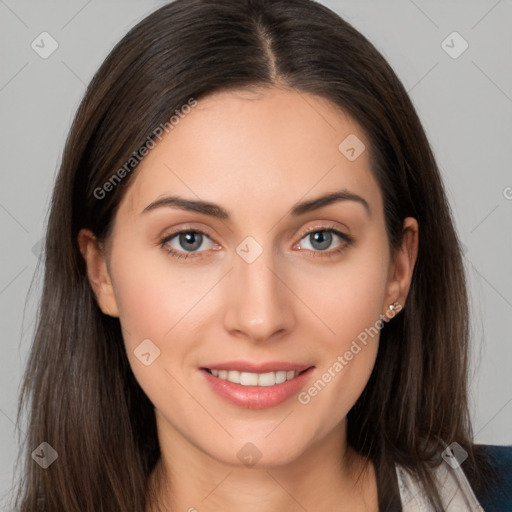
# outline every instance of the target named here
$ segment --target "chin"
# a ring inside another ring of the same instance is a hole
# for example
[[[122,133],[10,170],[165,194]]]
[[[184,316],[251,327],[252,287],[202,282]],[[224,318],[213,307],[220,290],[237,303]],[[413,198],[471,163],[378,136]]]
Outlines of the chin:
[[[238,468],[245,468],[266,469],[282,467],[294,462],[307,450],[308,444],[306,440],[302,443],[297,440],[293,440],[289,437],[275,438],[273,440],[271,435],[265,439],[258,439],[247,436],[242,440],[230,440],[216,446],[220,449],[210,449],[214,447],[206,447],[206,452],[214,459],[221,463]],[[285,438],[289,441],[287,443],[283,442]]]

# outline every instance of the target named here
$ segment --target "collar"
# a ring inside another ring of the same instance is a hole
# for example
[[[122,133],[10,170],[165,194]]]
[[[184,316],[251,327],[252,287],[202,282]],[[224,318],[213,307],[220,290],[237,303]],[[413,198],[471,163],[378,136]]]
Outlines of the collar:
[[[432,472],[441,496],[444,512],[484,512],[484,510],[478,501],[460,465],[454,460],[452,465],[445,460]],[[416,476],[402,466],[395,464],[397,478],[403,512],[434,512],[434,510],[427,500],[427,495]]]

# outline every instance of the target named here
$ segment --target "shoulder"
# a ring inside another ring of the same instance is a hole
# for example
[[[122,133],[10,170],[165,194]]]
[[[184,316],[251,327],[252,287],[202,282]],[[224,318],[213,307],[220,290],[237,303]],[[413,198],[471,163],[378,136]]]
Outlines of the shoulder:
[[[481,490],[475,489],[475,494],[478,500],[486,512],[501,512],[512,511],[512,445],[508,446],[490,445],[476,445],[474,447],[484,454],[493,474],[489,476],[489,482],[485,489]]]

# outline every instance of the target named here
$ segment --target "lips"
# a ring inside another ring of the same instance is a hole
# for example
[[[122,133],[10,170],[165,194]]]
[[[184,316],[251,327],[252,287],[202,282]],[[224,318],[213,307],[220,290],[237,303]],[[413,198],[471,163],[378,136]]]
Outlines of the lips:
[[[261,409],[275,406],[285,401],[298,392],[303,387],[315,366],[297,364],[288,362],[270,362],[258,364],[249,362],[233,361],[234,362],[216,363],[208,367],[199,368],[205,377],[208,384],[213,391],[229,403],[241,407],[253,409]]]
[[[205,365],[203,369],[230,370],[252,373],[262,373],[282,371],[294,371],[301,372],[311,367],[312,365],[292,363],[293,362],[271,362],[257,363],[245,361],[229,361],[231,362],[213,363],[210,365]]]

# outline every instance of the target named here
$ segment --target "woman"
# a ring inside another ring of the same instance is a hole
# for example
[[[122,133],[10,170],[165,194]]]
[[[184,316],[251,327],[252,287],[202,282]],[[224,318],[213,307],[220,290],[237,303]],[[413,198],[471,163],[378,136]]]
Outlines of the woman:
[[[90,84],[69,135],[53,197],[46,241],[46,272],[39,320],[20,404],[29,404],[28,463],[16,506],[22,511],[31,511],[288,510],[509,510],[512,505],[512,448],[478,446],[473,443],[467,401],[468,318],[466,289],[461,254],[439,172],[419,119],[400,81],[376,49],[356,30],[325,7],[307,0],[176,0],[144,19],[113,49]]]

